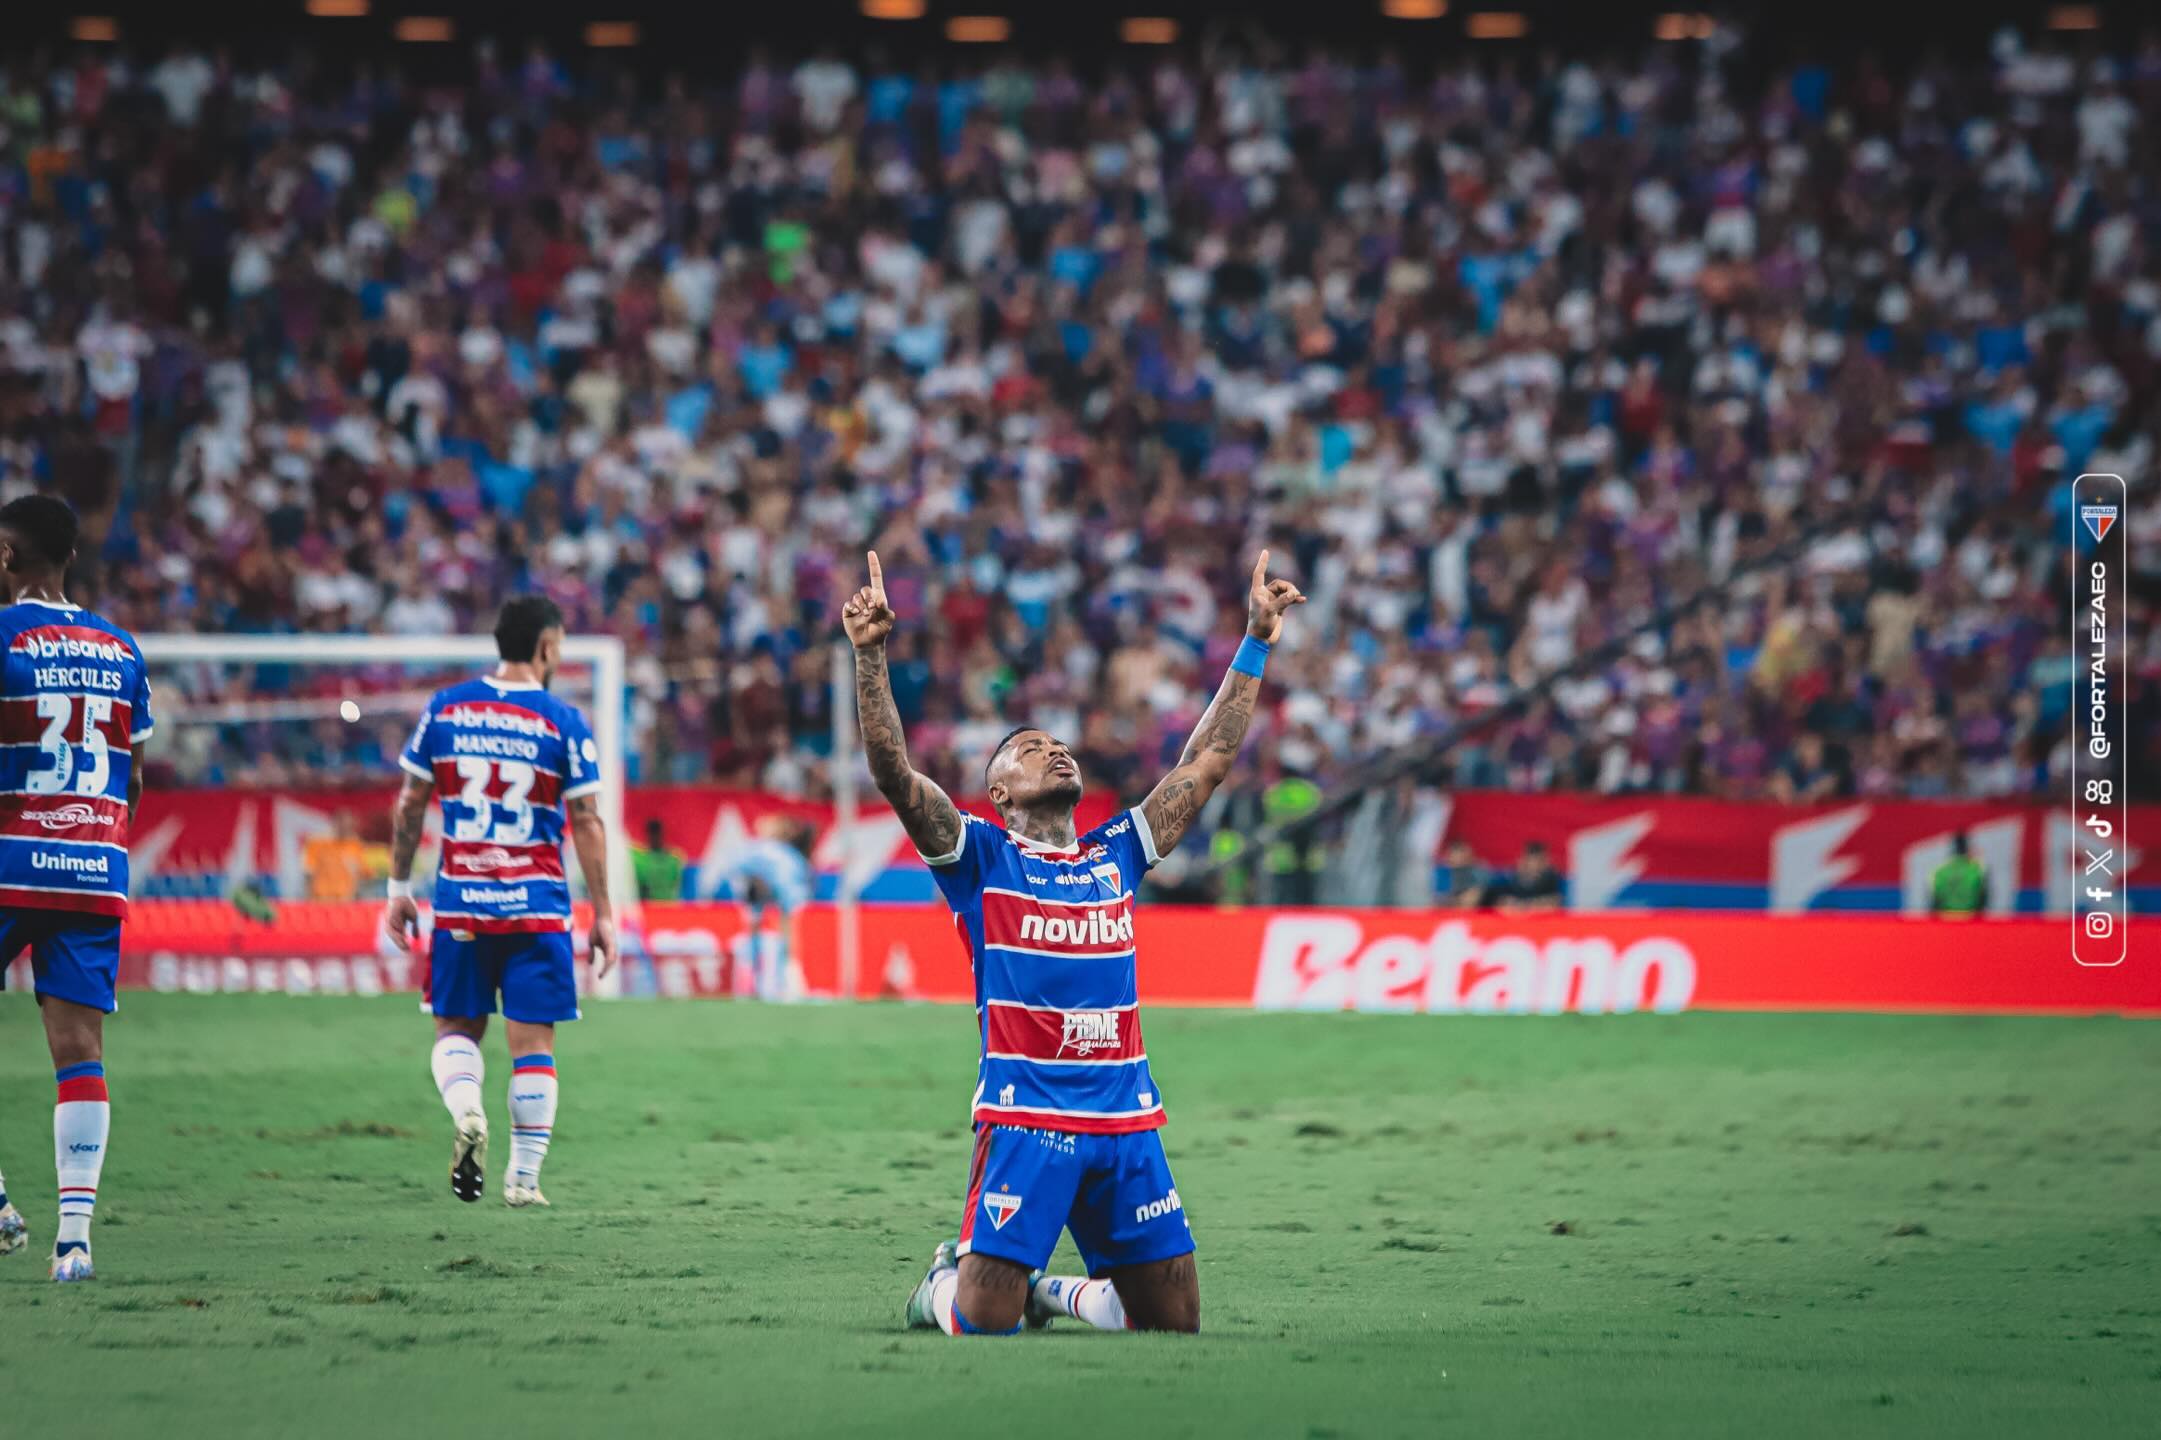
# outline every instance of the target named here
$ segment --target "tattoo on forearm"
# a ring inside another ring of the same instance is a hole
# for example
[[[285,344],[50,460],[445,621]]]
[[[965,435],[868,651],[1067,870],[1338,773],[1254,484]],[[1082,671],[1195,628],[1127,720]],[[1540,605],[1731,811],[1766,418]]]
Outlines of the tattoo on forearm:
[[[1222,757],[1225,769],[1238,752],[1253,714],[1260,684],[1259,678],[1238,671],[1228,674],[1217,695],[1189,740],[1181,757],[1181,764],[1194,764],[1209,755]]]
[[[1178,843],[1208,798],[1201,790],[1200,782],[1180,770],[1166,779],[1148,799],[1145,810],[1158,853],[1166,852]]]
[[[608,883],[605,821],[601,817],[595,796],[583,795],[568,802],[567,810],[572,822],[573,843],[585,882],[588,898],[598,913],[606,914],[613,910]]]
[[[914,770],[910,763],[901,722],[891,688],[885,655],[881,647],[856,649],[859,727],[869,768],[880,791],[890,803],[919,850],[933,856],[949,854],[958,842],[962,821],[957,808],[936,784]]]
[[[1168,853],[1183,837],[1229,771],[1245,737],[1258,700],[1260,678],[1233,671],[1228,675],[1184,748],[1179,765],[1157,786],[1143,807],[1158,853]]]
[[[409,879],[413,862],[423,833],[429,796],[426,790],[416,791],[409,785],[402,789],[393,806],[392,817],[391,873],[394,878]]]
[[[871,771],[882,792],[891,793],[889,787],[899,787],[911,771],[902,728],[891,689],[885,656],[882,648],[857,649],[856,666],[860,731]]]

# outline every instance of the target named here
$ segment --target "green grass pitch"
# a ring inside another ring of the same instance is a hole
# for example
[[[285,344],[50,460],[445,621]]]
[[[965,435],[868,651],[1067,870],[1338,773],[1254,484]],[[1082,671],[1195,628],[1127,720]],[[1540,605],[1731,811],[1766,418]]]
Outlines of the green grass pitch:
[[[1147,1038],[1174,1116],[1165,1137],[1200,1245],[1206,1333],[1196,1338],[1095,1335],[1072,1323],[1008,1342],[903,1332],[900,1311],[934,1241],[958,1223],[973,1058],[968,1017],[952,1008],[768,1008],[720,1003],[599,1005],[558,1044],[564,1096],[542,1213],[453,1200],[446,1189],[447,1128],[426,1070],[427,1028],[411,1001],[129,996],[107,1035],[116,1124],[95,1234],[100,1280],[64,1291],[44,1280],[52,1230],[49,1069],[25,1000],[0,1002],[0,1161],[35,1231],[32,1251],[0,1262],[0,1435],[800,1434],[981,1436],[1924,1435],[2152,1435],[2161,1391],[2161,1026],[2105,1020],[1719,1016],[1505,1019],[1151,1012]],[[487,1092],[500,1138],[508,1063],[491,1035]]]

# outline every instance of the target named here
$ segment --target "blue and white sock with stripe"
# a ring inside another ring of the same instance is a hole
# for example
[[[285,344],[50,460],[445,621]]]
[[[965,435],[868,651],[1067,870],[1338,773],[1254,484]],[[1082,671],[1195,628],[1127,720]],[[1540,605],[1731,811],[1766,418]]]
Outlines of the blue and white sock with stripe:
[[[551,1141],[558,1096],[558,1077],[551,1053],[516,1057],[509,1090],[510,1110],[513,1130],[511,1163],[508,1184],[535,1189]]]
[[[86,1061],[56,1070],[57,1098],[54,1113],[54,1138],[60,1220],[54,1253],[88,1247],[98,1185],[109,1139],[110,1106],[102,1061]]]
[[[485,1069],[478,1042],[462,1034],[450,1033],[437,1037],[431,1055],[431,1068],[443,1102],[453,1119],[484,1108],[481,1088]]]
[[[1034,1282],[1033,1291],[1036,1299],[1098,1329],[1120,1331],[1130,1328],[1125,1309],[1115,1287],[1109,1280],[1080,1277],[1045,1276]]]

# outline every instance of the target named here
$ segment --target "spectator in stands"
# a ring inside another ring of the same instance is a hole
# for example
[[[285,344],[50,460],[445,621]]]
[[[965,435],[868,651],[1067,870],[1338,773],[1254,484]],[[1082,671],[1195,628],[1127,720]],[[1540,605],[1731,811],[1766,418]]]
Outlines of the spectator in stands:
[[[1991,885],[1986,867],[1971,854],[1968,834],[1960,830],[1951,839],[1952,853],[1936,869],[1931,879],[1930,894],[1930,914],[1938,916],[1972,919],[1987,910]]]
[[[1448,55],[1415,65],[1314,51],[1294,66],[1169,54],[1091,85],[1020,54],[989,85],[965,57],[921,75],[831,52],[644,88],[534,52],[527,85],[485,67],[411,88],[330,56],[143,58],[46,52],[0,79],[0,495],[57,488],[86,514],[83,598],[136,630],[462,632],[518,588],[555,595],[577,629],[620,635],[632,653],[631,779],[713,779],[828,792],[822,630],[866,540],[887,554],[890,593],[923,627],[893,676],[919,766],[957,786],[1013,714],[1063,713],[1108,788],[1161,771],[1215,654],[1238,557],[1272,540],[1313,601],[1249,735],[1258,757],[1333,793],[1365,766],[1509,707],[1507,725],[1448,751],[1454,782],[1734,795],[2061,793],[2069,751],[2056,608],[2068,584],[2060,476],[2084,467],[2150,480],[2161,391],[2161,281],[2155,277],[2161,66],[2095,38],[2078,56],[2011,37],[1987,56],[1803,69],[1729,22],[1690,62],[1620,51],[1547,65]],[[373,728],[231,721],[150,757],[165,779],[305,781],[380,769]],[[2146,586],[2133,586],[2131,634],[2159,636]],[[2161,741],[2161,707],[2134,710],[2139,754]],[[2142,684],[2161,676],[2161,638],[2139,652]]]
[[[347,901],[358,897],[365,882],[369,879],[368,848],[361,838],[352,811],[340,809],[334,813],[331,833],[309,837],[302,845],[302,862],[310,900]]]
[[[1792,751],[1781,761],[1771,777],[1769,789],[1772,798],[1786,804],[1805,804],[1833,798],[1850,790],[1839,768],[1828,757],[1823,738],[1813,731],[1804,731],[1796,737]]]
[[[634,878],[639,898],[648,901],[674,901],[682,898],[685,856],[667,842],[664,824],[659,816],[648,818],[645,828],[643,845],[633,844],[630,851]]]
[[[1548,848],[1542,840],[1527,841],[1514,870],[1501,878],[1493,888],[1493,896],[1499,908],[1505,911],[1554,911],[1561,908],[1563,893],[1563,877],[1551,861]]]
[[[1450,908],[1477,909],[1486,906],[1493,882],[1465,839],[1458,838],[1448,842],[1443,855],[1447,875],[1437,903]]]

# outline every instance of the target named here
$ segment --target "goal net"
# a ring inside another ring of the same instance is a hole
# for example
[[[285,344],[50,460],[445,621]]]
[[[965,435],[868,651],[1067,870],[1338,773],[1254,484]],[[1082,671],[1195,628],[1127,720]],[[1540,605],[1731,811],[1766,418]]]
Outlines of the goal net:
[[[402,780],[396,758],[433,691],[492,669],[498,660],[491,638],[362,636],[145,634],[139,637],[151,677],[157,733],[146,758],[160,786],[180,792],[147,807],[132,843],[136,896],[278,900],[380,898],[387,850],[387,797]],[[625,653],[621,640],[610,636],[572,636],[551,689],[585,713],[592,727],[602,785],[598,799],[609,828],[610,889],[622,909],[636,900],[623,828],[625,775]],[[424,897],[432,878],[439,822],[434,812],[413,870],[417,891]],[[583,899],[582,875],[568,865],[574,894]],[[325,857],[351,857],[344,865],[325,865]]]

